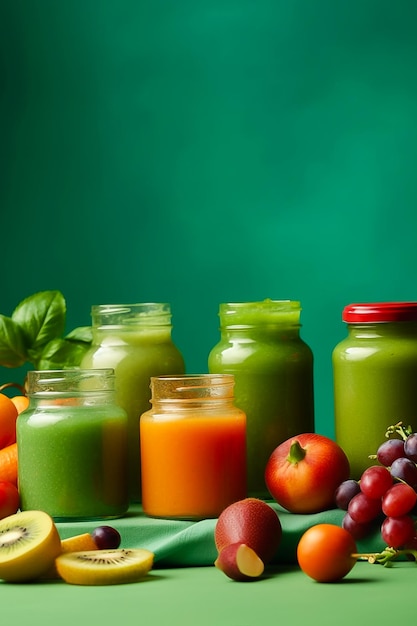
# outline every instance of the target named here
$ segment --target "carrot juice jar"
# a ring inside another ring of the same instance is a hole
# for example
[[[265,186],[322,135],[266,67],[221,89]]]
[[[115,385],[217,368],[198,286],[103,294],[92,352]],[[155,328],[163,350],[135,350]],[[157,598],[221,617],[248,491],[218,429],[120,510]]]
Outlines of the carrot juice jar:
[[[234,377],[229,375],[165,376],[151,378],[152,408],[140,417],[142,504],[145,514],[154,517],[185,519],[216,518],[226,506],[246,496],[246,417],[244,412],[234,406]]]

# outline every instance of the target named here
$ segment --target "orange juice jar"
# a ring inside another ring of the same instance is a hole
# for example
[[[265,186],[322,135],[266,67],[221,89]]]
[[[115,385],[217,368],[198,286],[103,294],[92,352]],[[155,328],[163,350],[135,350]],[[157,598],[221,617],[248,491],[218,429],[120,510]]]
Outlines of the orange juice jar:
[[[234,375],[201,375],[161,376],[151,378],[152,408],[140,417],[140,431],[142,491],[143,513],[153,517],[197,520],[217,517],[226,506],[246,496],[246,414],[234,405]]]

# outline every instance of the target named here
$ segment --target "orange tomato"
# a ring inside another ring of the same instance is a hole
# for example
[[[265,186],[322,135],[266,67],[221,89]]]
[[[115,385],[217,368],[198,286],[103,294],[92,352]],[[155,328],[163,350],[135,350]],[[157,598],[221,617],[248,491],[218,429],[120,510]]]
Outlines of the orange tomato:
[[[332,524],[323,523],[310,527],[302,536],[297,547],[297,558],[299,565],[303,572],[313,579],[319,582],[334,582],[343,578],[351,571],[357,560],[357,550],[355,542],[351,534],[343,528]]]
[[[4,394],[0,393],[0,449],[1,449],[12,444],[16,441],[16,421],[18,414],[17,408],[16,407],[9,397]]]

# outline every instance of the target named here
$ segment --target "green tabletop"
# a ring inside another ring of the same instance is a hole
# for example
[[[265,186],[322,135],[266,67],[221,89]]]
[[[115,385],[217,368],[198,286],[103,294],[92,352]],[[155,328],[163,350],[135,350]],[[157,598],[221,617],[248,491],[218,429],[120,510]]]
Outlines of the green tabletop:
[[[145,547],[155,552],[155,567],[143,581],[132,584],[97,587],[72,586],[61,581],[52,581],[27,584],[0,583],[1,613],[2,623],[25,624],[31,616],[45,623],[58,623],[62,626],[88,623],[92,620],[99,625],[116,624],[123,619],[123,624],[151,624],[158,626],[177,624],[206,626],[252,626],[269,623],[294,625],[312,623],[325,625],[359,623],[388,624],[395,619],[414,616],[417,564],[407,561],[397,562],[390,568],[359,561],[343,582],[323,585],[312,580],[299,570],[295,557],[296,542],[307,527],[322,521],[341,524],[343,511],[333,510],[315,515],[291,515],[272,503],[279,515],[283,529],[282,541],[273,563],[267,569],[264,577],[254,582],[240,583],[231,580],[213,566],[216,553],[213,534],[216,520],[205,520],[198,522],[155,520],[146,517],[139,507],[133,507],[125,517],[109,522],[120,530],[123,547]],[[61,538],[90,530],[100,522],[58,523]],[[357,546],[360,551],[373,551],[383,548],[378,530]]]
[[[417,565],[408,562],[400,563],[391,568],[360,562],[341,583],[333,584],[322,584],[312,581],[294,566],[276,566],[270,572],[269,576],[255,582],[239,583],[230,580],[212,566],[188,568],[164,568],[154,570],[143,582],[109,587],[78,587],[59,582],[23,585],[0,585],[2,624],[24,624],[32,616],[45,624],[82,625],[90,622],[102,626],[122,623],[161,626],[176,624],[197,626],[257,626],[261,624],[284,624],[297,626],[314,623],[323,626],[366,624],[384,625],[415,615],[415,594],[417,575]]]

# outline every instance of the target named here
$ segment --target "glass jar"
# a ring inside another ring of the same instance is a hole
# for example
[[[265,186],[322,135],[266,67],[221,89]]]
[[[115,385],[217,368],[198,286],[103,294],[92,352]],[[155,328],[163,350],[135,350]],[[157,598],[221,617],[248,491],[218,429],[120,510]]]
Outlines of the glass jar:
[[[183,374],[185,370],[183,357],[172,341],[171,309],[168,303],[140,303],[130,305],[97,305],[92,307],[93,345],[81,362],[82,368],[114,368],[116,377],[116,402],[127,411],[129,436],[128,441],[129,497],[132,502],[140,501],[140,460],[139,419],[141,414],[150,408],[150,377],[167,374]]]
[[[19,415],[17,420],[18,480],[22,510],[42,510],[48,513],[56,520],[80,520],[114,518],[124,515],[128,508],[127,457],[127,416],[124,410],[116,405],[114,399],[114,373],[112,369],[96,370],[70,370],[28,371],[28,408]]]
[[[246,418],[244,412],[235,407],[233,391],[234,381],[233,376],[205,375],[170,377],[155,377],[151,378],[152,400],[152,409],[142,415],[140,421],[142,477],[142,503],[145,514],[155,517],[183,519],[217,518],[222,510],[231,503],[246,497]]]
[[[361,303],[346,305],[341,316],[347,324],[347,337],[334,348],[332,355],[334,394],[334,412],[336,440],[346,453],[350,461],[352,477],[358,479],[366,467],[375,463],[375,459],[369,459],[369,455],[376,454],[377,449],[384,440],[387,427],[401,421],[406,425],[413,425],[417,429],[417,302],[384,302],[380,303]]]
[[[269,497],[264,478],[265,468],[270,455],[277,445],[294,435],[314,431],[313,370],[313,357],[311,349],[300,337],[300,305],[298,301],[268,299],[260,302],[225,303],[219,306],[221,340],[211,351],[208,358],[209,373],[223,373],[233,374],[235,378],[235,404],[245,412],[247,419],[248,491],[250,496],[264,498]]]

